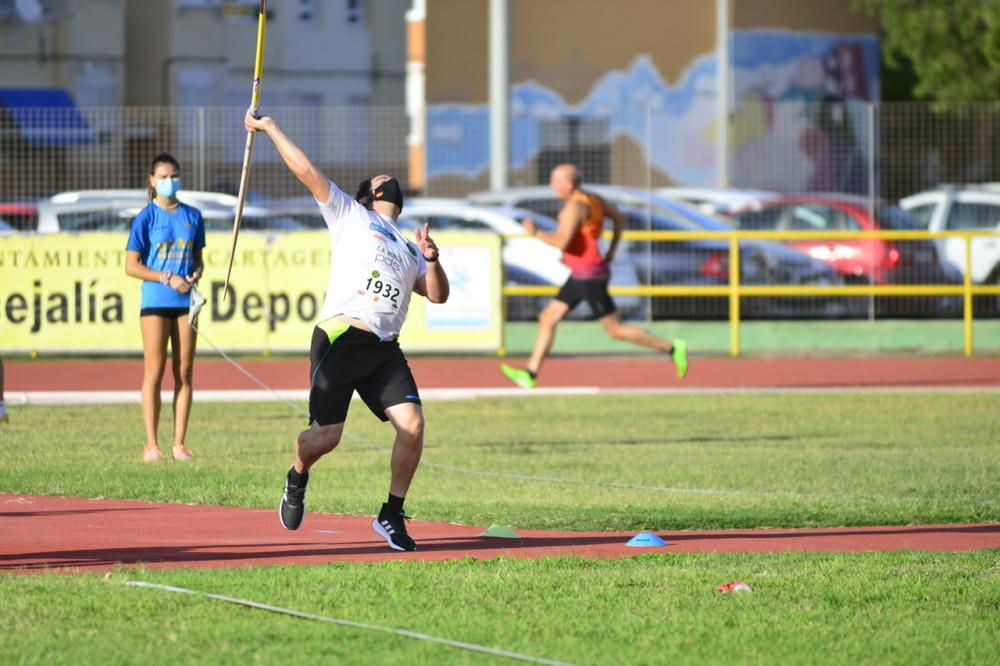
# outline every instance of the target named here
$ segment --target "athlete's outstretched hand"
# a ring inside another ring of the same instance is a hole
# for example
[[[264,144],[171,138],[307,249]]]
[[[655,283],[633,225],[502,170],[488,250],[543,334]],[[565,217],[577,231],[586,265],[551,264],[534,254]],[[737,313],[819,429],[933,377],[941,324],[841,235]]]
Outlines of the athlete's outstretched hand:
[[[525,232],[533,236],[537,233],[537,226],[532,218],[526,218],[522,221],[522,225],[525,230]]]
[[[425,260],[430,262],[437,261],[439,254],[438,248],[429,235],[429,223],[425,223],[422,229],[418,227],[415,232],[417,245]]]
[[[244,121],[245,127],[249,132],[266,131],[269,125],[273,124],[273,118],[266,116],[260,117],[256,115],[253,109],[248,109],[245,115]]]

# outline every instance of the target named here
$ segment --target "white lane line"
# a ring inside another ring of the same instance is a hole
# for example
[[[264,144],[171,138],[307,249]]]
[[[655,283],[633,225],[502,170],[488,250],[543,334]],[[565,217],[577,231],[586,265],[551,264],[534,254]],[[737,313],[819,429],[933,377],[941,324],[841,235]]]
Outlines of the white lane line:
[[[611,395],[661,395],[665,396],[745,394],[820,394],[879,393],[917,394],[926,393],[952,393],[967,394],[1000,392],[1000,386],[885,386],[840,387],[718,387],[676,388],[604,388],[585,386],[526,389],[512,388],[435,388],[419,390],[423,400],[469,400],[479,398],[494,398]],[[140,404],[141,391],[6,391],[6,405],[67,405]],[[308,389],[273,390],[195,390],[195,399],[200,402],[262,402],[276,396],[283,400],[296,400],[304,402],[308,400]],[[172,392],[164,390],[161,394],[164,400],[172,399]]]
[[[179,587],[141,581],[126,581],[125,586],[153,589],[175,593],[188,594],[210,598],[246,607],[310,620],[330,623],[353,628],[390,634],[439,644],[454,648],[486,654],[525,662],[557,666],[571,666],[565,662],[562,662],[450,639],[413,631],[364,623],[328,616],[314,614],[252,601]]]

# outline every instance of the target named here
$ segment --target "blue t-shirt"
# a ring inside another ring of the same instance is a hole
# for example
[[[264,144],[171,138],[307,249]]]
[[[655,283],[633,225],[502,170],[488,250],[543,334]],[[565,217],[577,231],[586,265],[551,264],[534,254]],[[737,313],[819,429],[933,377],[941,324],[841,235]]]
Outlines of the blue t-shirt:
[[[176,212],[170,213],[151,201],[133,220],[126,250],[139,252],[141,261],[146,267],[161,272],[169,271],[181,277],[187,277],[194,268],[194,252],[205,247],[205,231],[203,218],[199,210],[181,202]],[[158,282],[144,281],[142,287],[141,308],[160,307],[189,307],[190,296]]]

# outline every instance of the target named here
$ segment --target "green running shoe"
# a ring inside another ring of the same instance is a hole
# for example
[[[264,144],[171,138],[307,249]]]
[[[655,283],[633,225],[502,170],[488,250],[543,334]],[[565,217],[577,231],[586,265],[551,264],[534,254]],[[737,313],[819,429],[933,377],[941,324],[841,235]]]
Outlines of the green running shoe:
[[[673,348],[671,355],[676,368],[678,378],[683,379],[686,375],[688,370],[687,353],[687,342],[683,339],[672,340]]]
[[[531,376],[527,370],[513,367],[502,363],[501,368],[502,373],[512,382],[524,388],[529,389],[535,388],[537,384],[537,380]]]

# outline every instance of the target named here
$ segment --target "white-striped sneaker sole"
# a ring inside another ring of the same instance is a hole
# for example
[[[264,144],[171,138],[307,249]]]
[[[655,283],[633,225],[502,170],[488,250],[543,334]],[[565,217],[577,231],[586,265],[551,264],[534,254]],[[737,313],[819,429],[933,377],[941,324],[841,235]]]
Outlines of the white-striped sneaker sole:
[[[389,533],[381,524],[377,517],[371,522],[371,524],[374,531],[386,541],[390,548],[398,551],[407,552],[405,549],[395,544],[392,539]]]

